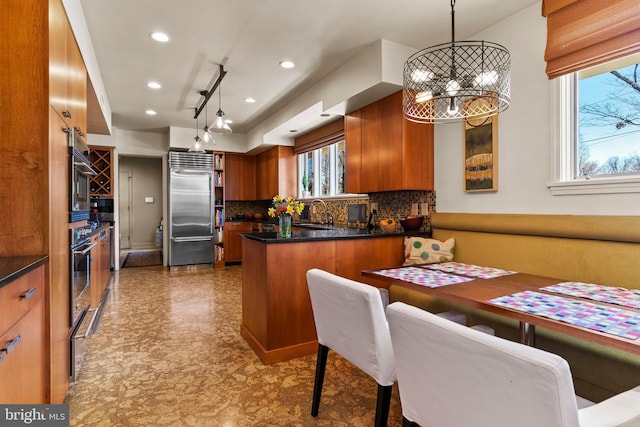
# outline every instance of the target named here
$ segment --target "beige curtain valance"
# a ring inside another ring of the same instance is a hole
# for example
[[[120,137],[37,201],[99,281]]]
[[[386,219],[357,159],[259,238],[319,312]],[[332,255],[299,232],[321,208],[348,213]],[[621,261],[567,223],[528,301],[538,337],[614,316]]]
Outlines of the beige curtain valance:
[[[338,142],[344,138],[344,120],[341,116],[341,118],[309,132],[296,138],[295,139],[294,153],[298,154],[311,151]]]
[[[550,79],[636,53],[640,52],[640,0],[543,0],[542,13],[547,19],[547,42],[545,56],[547,64],[546,71]]]

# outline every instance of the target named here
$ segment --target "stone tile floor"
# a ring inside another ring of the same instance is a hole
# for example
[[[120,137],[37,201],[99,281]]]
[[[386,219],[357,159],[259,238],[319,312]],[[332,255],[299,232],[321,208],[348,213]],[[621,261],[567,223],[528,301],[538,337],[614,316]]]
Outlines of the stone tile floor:
[[[115,273],[111,284],[112,288],[98,334],[90,338],[88,354],[77,383],[71,386],[66,400],[70,407],[70,426],[369,426],[373,425],[377,387],[375,381],[336,354],[330,351],[319,417],[310,417],[310,410],[316,355],[267,366],[262,364],[239,334],[241,319],[241,265],[222,268],[173,271],[161,266],[124,269]],[[394,387],[389,422],[390,427],[401,425],[401,412],[397,388]]]

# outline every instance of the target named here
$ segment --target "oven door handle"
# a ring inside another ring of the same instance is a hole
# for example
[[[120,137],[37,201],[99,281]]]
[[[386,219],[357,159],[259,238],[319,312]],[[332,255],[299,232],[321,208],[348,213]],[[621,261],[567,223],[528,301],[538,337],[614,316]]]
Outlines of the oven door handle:
[[[76,169],[81,173],[85,175],[89,175],[93,176],[97,175],[97,172],[91,168],[92,167],[88,165],[81,161],[79,162],[74,160],[73,164]]]
[[[84,339],[88,338],[92,331],[94,322],[97,316],[97,309],[88,309],[85,313],[79,323],[71,339]],[[85,331],[81,334],[82,325],[91,311],[93,314]]]
[[[97,243],[92,243],[82,250],[75,250],[74,249],[73,254],[78,255],[85,255],[90,251],[96,246],[97,246]]]

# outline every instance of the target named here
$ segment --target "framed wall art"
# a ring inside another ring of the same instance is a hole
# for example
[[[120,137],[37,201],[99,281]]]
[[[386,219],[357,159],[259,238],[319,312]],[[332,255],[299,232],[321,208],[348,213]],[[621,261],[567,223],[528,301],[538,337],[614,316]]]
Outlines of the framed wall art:
[[[491,116],[481,116],[469,117],[463,122],[464,132],[464,192],[489,192],[498,190],[498,114]],[[478,102],[484,102],[481,98]]]

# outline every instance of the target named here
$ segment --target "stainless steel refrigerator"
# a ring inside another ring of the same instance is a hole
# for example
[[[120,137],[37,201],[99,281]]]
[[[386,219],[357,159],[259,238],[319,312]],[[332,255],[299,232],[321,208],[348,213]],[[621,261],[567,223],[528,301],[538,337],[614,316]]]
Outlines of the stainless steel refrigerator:
[[[169,265],[174,266],[196,264],[213,263],[213,155],[201,153],[169,152],[169,234],[170,238],[169,251]]]

